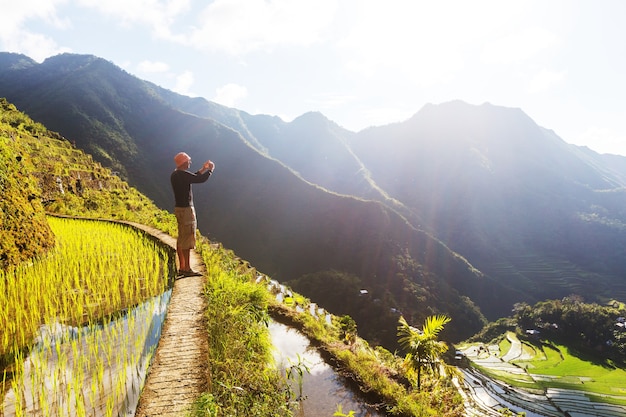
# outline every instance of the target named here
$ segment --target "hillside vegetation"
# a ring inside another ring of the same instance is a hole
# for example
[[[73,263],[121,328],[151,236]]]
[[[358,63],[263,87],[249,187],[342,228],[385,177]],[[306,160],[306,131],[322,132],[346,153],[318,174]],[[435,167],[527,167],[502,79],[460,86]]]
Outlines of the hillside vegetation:
[[[486,387],[487,394],[492,400],[517,405],[530,412],[548,416],[581,415],[624,416],[626,411],[626,400],[624,384],[626,372],[626,321],[624,304],[614,300],[606,305],[584,302],[579,296],[569,296],[562,299],[545,300],[532,305],[521,303],[516,304],[513,315],[489,324],[482,331],[467,342],[456,346],[457,352],[463,356],[461,364],[470,365],[465,371],[467,391],[471,393],[478,387]],[[489,403],[482,396],[480,402]]]
[[[54,237],[45,218],[45,211],[65,215],[77,215],[96,218],[110,218],[137,222],[153,226],[170,233],[174,231],[175,223],[171,214],[157,208],[155,204],[106,168],[93,161],[92,157],[79,150],[57,133],[49,130],[20,111],[5,99],[0,99],[0,184],[2,191],[0,226],[0,267],[7,268],[43,253],[54,244]]]
[[[41,193],[36,179],[31,176],[33,165],[32,161],[27,157],[30,153],[28,147],[22,142],[21,137],[33,135],[45,130],[40,124],[36,124],[22,114],[16,111],[15,107],[0,99],[0,188],[3,196],[0,202],[0,267],[5,268],[10,265],[14,265],[40,254],[54,244],[54,237],[51,230],[46,221],[40,197]]]
[[[488,324],[483,330],[468,340],[488,343],[503,337],[507,331],[514,331],[521,339],[532,340],[542,340],[567,346],[571,351],[580,356],[623,368],[626,363],[626,309],[623,304],[615,300],[605,305],[584,302],[581,297],[573,295],[559,299],[545,300],[532,305],[525,303],[518,303],[514,306],[513,315]]]

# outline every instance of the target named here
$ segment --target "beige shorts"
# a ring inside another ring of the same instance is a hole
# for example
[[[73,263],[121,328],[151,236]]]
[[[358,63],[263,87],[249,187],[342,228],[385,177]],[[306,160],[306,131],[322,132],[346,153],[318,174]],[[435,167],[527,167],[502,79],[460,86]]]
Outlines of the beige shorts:
[[[197,224],[194,206],[190,207],[175,207],[174,212],[178,224],[178,228],[177,249],[195,249],[195,239]]]

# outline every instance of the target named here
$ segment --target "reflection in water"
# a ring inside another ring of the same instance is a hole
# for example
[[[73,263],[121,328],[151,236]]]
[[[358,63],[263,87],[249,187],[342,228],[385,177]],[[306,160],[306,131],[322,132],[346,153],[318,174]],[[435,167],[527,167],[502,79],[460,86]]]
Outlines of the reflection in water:
[[[356,396],[343,382],[334,370],[327,364],[323,360],[317,351],[310,347],[308,339],[298,331],[273,321],[270,325],[270,332],[275,351],[274,356],[277,363],[283,370],[302,361],[307,366],[310,372],[304,374],[302,387],[304,400],[301,406],[303,411],[300,415],[308,417],[317,417],[332,416],[337,409],[337,405],[341,405],[344,413],[354,411],[356,416],[363,417],[380,417],[385,416],[368,407],[360,400]],[[291,381],[292,389],[296,395],[300,394],[297,381]]]
[[[152,355],[159,340],[171,293],[170,289],[164,293],[147,301],[124,314],[107,322],[80,328],[65,326],[58,323],[41,327],[36,344],[22,363],[18,364],[11,385],[0,405],[0,414],[6,417],[18,415],[57,416],[134,416],[140,393]]]

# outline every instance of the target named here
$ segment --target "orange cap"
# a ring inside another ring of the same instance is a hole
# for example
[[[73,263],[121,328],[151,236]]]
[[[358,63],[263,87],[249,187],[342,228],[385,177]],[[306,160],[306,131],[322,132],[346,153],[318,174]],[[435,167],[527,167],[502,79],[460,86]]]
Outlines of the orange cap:
[[[192,160],[191,159],[188,154],[187,154],[184,152],[180,152],[174,157],[174,161],[177,167],[178,167],[184,164],[190,160]]]

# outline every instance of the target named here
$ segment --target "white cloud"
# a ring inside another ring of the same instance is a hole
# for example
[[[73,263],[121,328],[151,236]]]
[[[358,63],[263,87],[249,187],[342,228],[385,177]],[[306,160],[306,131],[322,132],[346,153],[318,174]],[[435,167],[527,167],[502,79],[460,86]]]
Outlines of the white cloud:
[[[70,25],[69,20],[60,18],[57,14],[57,6],[64,4],[66,0],[42,0],[17,2],[2,0],[0,4],[0,41],[3,50],[11,52],[20,52],[38,61],[42,60],[49,56],[70,51],[70,48],[62,48],[49,36],[27,30],[24,26],[30,20],[39,20],[50,26],[63,29]]]
[[[27,31],[19,31],[16,36],[5,42],[3,42],[3,50],[18,52],[24,54],[38,62],[42,62],[45,58],[65,52],[71,52],[70,48],[59,47],[54,40],[41,34],[32,33]]]
[[[195,96],[190,91],[191,86],[194,84],[195,80],[193,73],[190,71],[186,71],[176,77],[176,82],[174,90],[180,94],[191,96]]]
[[[551,48],[557,45],[558,41],[556,35],[545,29],[534,27],[527,27],[518,32],[504,36],[485,45],[481,57],[482,61],[488,65],[503,65],[512,64],[525,61],[535,55],[542,50]]]
[[[268,50],[276,46],[287,45],[305,46],[320,41],[323,37],[323,32],[331,24],[338,0],[303,0],[299,1],[285,0],[214,0],[200,16],[198,27],[192,32],[189,42],[198,49],[221,50],[234,55],[242,54],[257,50]]]
[[[134,0],[129,2],[128,0],[109,0],[105,1],[97,0],[77,0],[76,2],[81,6],[94,9],[105,15],[115,17],[119,22],[129,23],[142,22],[157,25],[166,22],[170,22],[176,17],[189,9],[189,0],[171,0],[167,1],[155,0]]]
[[[137,23],[144,24],[150,27],[154,37],[203,50],[219,50],[235,55],[261,49],[270,49],[277,45],[309,45],[320,40],[323,32],[332,21],[338,0],[302,0],[298,1],[284,0],[214,0],[199,13],[192,9],[191,0],[134,0],[130,3],[126,0],[77,0],[81,6],[90,8],[115,19],[119,25],[129,27]]]
[[[190,9],[190,0],[134,0],[130,1],[126,0],[76,0],[79,5],[93,9],[107,16],[113,17],[116,22],[120,25],[129,27],[136,23],[144,24],[151,28],[156,38],[176,40],[176,36],[172,35],[172,26],[177,18],[181,16]]]
[[[1,12],[0,17],[0,34],[10,33],[22,27],[27,20],[36,19],[42,20],[47,24],[57,27],[67,27],[69,23],[67,19],[60,18],[57,14],[57,6],[65,4],[68,0],[38,0],[22,1],[0,0],[0,7]]]
[[[582,133],[576,137],[572,143],[582,146],[586,146],[599,153],[609,153],[626,155],[626,137],[620,135],[610,128],[594,126],[590,126]]]
[[[167,72],[169,69],[169,65],[166,63],[158,61],[146,61],[139,62],[137,70],[144,73],[158,73]]]
[[[356,97],[352,95],[346,95],[331,93],[317,94],[313,99],[307,100],[307,104],[308,103],[319,109],[330,109],[346,105],[348,103],[355,101]]]
[[[216,94],[213,101],[228,107],[234,107],[237,102],[246,97],[247,97],[248,93],[247,88],[233,83],[222,86],[216,90]]]
[[[448,82],[464,69],[466,63],[482,40],[496,29],[515,11],[515,7],[501,2],[481,2],[480,6],[472,2],[426,2],[410,0],[387,2],[370,1],[364,1],[355,7],[353,20],[347,34],[338,44],[349,70],[361,76],[370,77],[390,71],[405,78],[415,86],[428,86]]]
[[[539,93],[549,89],[549,88],[565,79],[565,72],[561,71],[561,72],[554,71],[543,69],[533,75],[529,82],[529,93]]]

